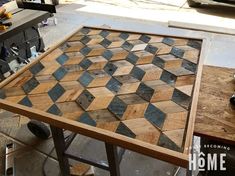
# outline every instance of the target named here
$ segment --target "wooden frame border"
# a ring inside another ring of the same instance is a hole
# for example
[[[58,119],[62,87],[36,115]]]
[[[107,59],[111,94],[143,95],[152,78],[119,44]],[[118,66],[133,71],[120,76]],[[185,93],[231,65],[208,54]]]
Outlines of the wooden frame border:
[[[21,69],[16,73],[5,80],[0,84],[0,89],[4,86],[35,64],[43,58],[49,54],[55,49],[65,42],[83,27],[98,29],[104,29],[116,31],[153,35],[182,38],[202,40],[203,42],[200,55],[196,80],[193,92],[193,96],[192,103],[186,129],[186,136],[183,153],[178,152],[165,148],[134,139],[118,134],[105,130],[94,127],[81,123],[61,117],[59,118],[55,115],[47,113],[43,111],[35,109],[0,99],[0,108],[4,109],[11,112],[15,113],[37,120],[50,124],[57,127],[65,129],[99,140],[110,143],[114,145],[118,146],[158,159],[183,167],[187,168],[189,163],[188,155],[190,151],[185,147],[190,147],[192,143],[193,131],[196,114],[197,102],[200,86],[202,70],[202,66],[206,53],[207,40],[205,38],[201,38],[176,36],[168,35],[136,31],[131,31],[118,29],[114,29],[102,27],[81,26],[77,31],[69,35],[64,39],[44,53],[32,62]]]

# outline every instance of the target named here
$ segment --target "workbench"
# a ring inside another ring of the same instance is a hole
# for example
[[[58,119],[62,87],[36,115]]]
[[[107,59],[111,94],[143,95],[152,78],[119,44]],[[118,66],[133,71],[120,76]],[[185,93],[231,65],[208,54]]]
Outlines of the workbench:
[[[197,104],[203,60],[205,53],[206,40],[195,38],[183,38],[179,36],[169,36],[111,29],[84,27],[42,55],[37,59],[0,84],[0,108],[29,117],[49,124],[51,129],[61,171],[63,176],[67,176],[70,172],[68,158],[71,158],[110,171],[111,176],[120,176],[119,164],[124,150],[118,150],[117,146],[127,149],[177,165],[187,168],[189,161],[188,157],[193,135],[193,127]],[[105,142],[106,152],[109,166],[87,160],[66,151],[77,133]],[[64,129],[73,132],[69,137],[64,138]]]
[[[229,100],[235,90],[235,84],[234,77],[235,69],[205,65],[203,68],[203,72],[200,91],[199,96],[197,112],[195,123],[194,134],[201,137],[201,151],[205,154],[217,154],[218,156],[222,153],[226,153],[225,164],[226,171],[217,170],[217,171],[203,172],[201,173],[210,176],[221,176],[219,175],[233,176],[235,169],[235,108],[231,105]],[[214,147],[204,147],[207,146],[224,146],[220,148]]]
[[[41,22],[51,17],[51,13],[43,11],[36,10],[24,9],[17,8],[10,13],[14,14],[12,18],[5,21],[6,22],[12,22],[12,26],[8,29],[6,31],[0,32],[0,40],[1,42],[31,27],[36,25]]]

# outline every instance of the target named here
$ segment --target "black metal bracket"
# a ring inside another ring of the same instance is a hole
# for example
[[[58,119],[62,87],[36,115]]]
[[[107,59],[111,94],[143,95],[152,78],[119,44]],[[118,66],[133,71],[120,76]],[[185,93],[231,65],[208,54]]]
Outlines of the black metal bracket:
[[[56,10],[55,5],[49,4],[38,3],[28,2],[21,0],[16,0],[18,8],[30,9],[35,10],[47,11],[51,13],[56,13]]]

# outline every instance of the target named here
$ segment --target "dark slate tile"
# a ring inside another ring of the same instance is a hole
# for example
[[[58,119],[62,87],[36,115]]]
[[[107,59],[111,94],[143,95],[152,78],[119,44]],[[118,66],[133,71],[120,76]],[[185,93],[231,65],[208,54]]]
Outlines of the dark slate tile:
[[[170,53],[177,57],[178,57],[182,58],[184,54],[184,50],[174,47],[173,47]]]
[[[137,60],[138,62],[139,57],[134,54],[132,52],[128,54],[127,59],[130,63],[135,64],[136,64]]]
[[[33,106],[31,102],[28,97],[29,96],[25,96],[22,100],[17,103],[28,107],[32,107]]]
[[[91,118],[87,112],[83,113],[80,117],[78,121],[85,124],[93,126],[96,126],[96,122]]]
[[[194,40],[189,40],[187,44],[187,45],[196,49],[201,50],[202,43],[200,41]]]
[[[109,82],[108,82],[106,86],[109,90],[115,92],[116,94],[119,90],[122,84],[120,82],[113,78],[111,78]]]
[[[192,71],[194,73],[198,72],[197,71],[197,65],[187,60],[184,60],[183,58],[182,67],[183,67],[188,70]]]
[[[116,117],[121,118],[122,118],[123,115],[126,110],[127,106],[124,102],[117,97],[115,97],[112,101],[108,107],[109,111],[110,111],[114,114],[115,114]]]
[[[122,46],[122,48],[127,50],[130,51],[134,46],[132,44],[126,41],[122,44],[121,48]]]
[[[87,72],[86,71],[80,76],[79,81],[83,86],[87,86],[91,83],[94,78]]]
[[[5,91],[4,90],[0,90],[0,99],[5,99],[6,98]]]
[[[140,40],[146,43],[148,43],[151,39],[152,38],[147,35],[141,35]]]
[[[64,94],[65,90],[58,82],[48,93],[48,94],[50,97],[54,102],[60,97]]]
[[[176,151],[182,152],[182,148],[178,146],[170,139],[164,134],[162,133],[160,136],[159,140],[158,141],[158,145],[165,148]]]
[[[101,55],[108,60],[109,60],[113,57],[113,53],[109,50],[105,50],[103,54]]]
[[[91,52],[91,48],[87,47],[85,47],[81,49],[80,52],[82,54],[85,56]]]
[[[83,36],[80,40],[83,44],[86,44],[92,39],[87,36]]]
[[[92,102],[93,102],[95,97],[88,91],[86,90],[84,90],[81,94],[76,100],[76,101],[85,111],[89,106]]]
[[[149,45],[146,46],[145,50],[153,54],[155,54],[157,52],[158,48],[154,46],[149,44]]]
[[[115,71],[117,70],[117,66],[116,66],[113,64],[109,62],[109,64],[108,62],[104,68],[104,71],[110,75],[112,76]]]
[[[141,69],[137,67],[134,67],[131,72],[130,74],[135,78],[141,81],[145,74],[145,72]]]
[[[80,32],[84,34],[88,34],[90,31],[90,29],[85,27],[81,29]]]
[[[173,95],[172,97],[172,101],[173,101],[184,108],[188,110],[189,110],[190,104],[191,106],[192,98],[186,94],[182,92],[177,89],[174,89]]]
[[[57,80],[59,81],[60,80],[67,74],[67,70],[63,67],[61,67],[57,69],[53,74],[53,75],[56,79]]]
[[[137,136],[123,123],[121,121],[116,131],[116,133],[121,134],[127,136],[131,138],[135,138]]]
[[[167,38],[164,38],[162,42],[165,44],[170,45],[170,46],[174,45],[174,40],[171,38],[165,37]]]
[[[99,35],[100,35],[104,38],[108,36],[110,33],[110,32],[106,30],[102,30]]]
[[[121,38],[125,40],[129,37],[129,34],[124,32],[123,32],[118,36]]]
[[[162,73],[162,74],[160,78],[160,79],[168,84],[173,85],[174,85],[177,78],[175,77],[177,76],[175,76],[169,72],[164,70]]]
[[[53,104],[47,111],[47,112],[52,114],[61,116],[62,114],[62,113],[59,108],[58,108],[56,104]]]
[[[30,92],[40,84],[34,77],[32,78],[25,83],[22,87],[22,89],[23,89],[25,93],[29,93]]]
[[[58,63],[60,63],[62,65],[70,58],[65,54],[63,54],[56,59]]]
[[[71,46],[67,43],[63,43],[59,48],[63,51],[64,51],[70,47]]]
[[[155,56],[152,63],[157,66],[161,68],[164,68],[164,61],[158,57],[156,56]]]
[[[84,69],[86,70],[87,69],[91,66],[89,65],[92,65],[92,62],[91,61],[87,59],[83,59],[80,63],[79,65]]]
[[[112,42],[105,38],[105,39],[100,42],[100,43],[103,47],[107,48]]]
[[[35,75],[41,71],[43,68],[44,70],[44,67],[41,62],[39,62],[37,63],[31,67],[30,66],[29,70],[33,75]]]
[[[151,104],[150,103],[146,111],[144,116],[145,116],[146,119],[154,125],[161,129],[163,126],[166,116],[164,113],[153,105]]]
[[[150,101],[152,97],[153,93],[154,95],[154,90],[143,83],[141,83],[138,88],[136,92],[138,95],[147,101]]]

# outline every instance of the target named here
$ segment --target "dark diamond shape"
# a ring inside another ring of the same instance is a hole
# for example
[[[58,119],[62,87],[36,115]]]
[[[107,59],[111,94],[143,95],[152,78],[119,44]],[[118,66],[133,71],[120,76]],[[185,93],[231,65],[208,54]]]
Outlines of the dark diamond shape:
[[[182,152],[182,148],[178,146],[170,139],[169,139],[163,132],[160,136],[158,143],[159,146],[170,149],[170,150]]]
[[[129,51],[134,47],[132,44],[126,41],[122,44],[122,48],[123,48]]]
[[[131,138],[135,138],[137,136],[123,123],[121,121],[116,131],[116,133],[121,134],[127,136]]]
[[[81,49],[80,52],[82,54],[85,56],[90,53],[91,49],[92,48],[86,47],[85,47]]]
[[[63,43],[65,44],[62,44],[59,48],[63,51],[67,49],[67,48],[71,46],[67,43]]]
[[[148,101],[150,101],[152,97],[153,93],[154,95],[154,90],[151,88],[147,86],[143,83],[141,83],[138,88],[136,92],[136,93],[144,99]]]
[[[115,97],[112,101],[108,107],[109,110],[119,118],[122,118],[123,115],[127,107],[127,106],[122,100],[117,97]]]
[[[147,45],[145,49],[147,51],[153,54],[155,54],[157,52],[158,48],[152,45]]]
[[[157,56],[155,57],[154,58],[152,63],[161,68],[164,68],[164,61],[158,57]]]
[[[85,71],[79,79],[79,82],[84,86],[88,86],[94,78],[87,72]]]
[[[145,74],[145,72],[141,69],[137,67],[134,67],[131,72],[130,74],[135,78],[141,81]]]
[[[116,94],[119,90],[122,84],[120,82],[113,78],[111,78],[109,82],[108,82],[106,86],[109,90],[115,92]]]
[[[162,42],[165,44],[170,45],[170,46],[174,45],[174,40],[171,38],[164,38]]]
[[[151,39],[152,38],[146,35],[141,35],[140,40],[146,43],[148,43]]]
[[[174,47],[173,47],[170,53],[177,57],[178,57],[182,58],[184,55],[184,50]]]
[[[94,101],[94,97],[95,98],[89,91],[85,90],[84,90],[81,94],[76,100],[77,103],[85,110],[88,108],[92,101]]]
[[[80,32],[84,34],[88,34],[90,31],[90,29],[89,28],[85,28],[85,27],[81,29]]]
[[[31,67],[29,69],[32,74],[35,75],[41,71],[44,67],[41,62],[39,62],[35,64]]]
[[[146,111],[144,116],[145,116],[146,119],[154,125],[158,127],[158,128],[162,128],[165,120],[165,114],[160,110],[153,105],[151,104],[150,103]]]
[[[110,75],[113,75],[114,71],[115,72],[117,68],[117,66],[113,65],[115,64],[110,63],[106,64],[106,66],[104,67],[104,71]]]
[[[87,112],[83,113],[80,117],[78,121],[85,124],[93,126],[96,126],[96,122],[91,118]]]
[[[112,42],[105,38],[105,39],[100,42],[100,43],[103,47],[107,48]]]
[[[186,94],[182,92],[177,89],[174,89],[174,92],[172,97],[172,101],[174,101],[174,102],[188,110],[191,104],[192,98]]]
[[[120,34],[119,37],[125,40],[129,37],[129,34],[128,33],[124,33],[124,32]]]
[[[49,113],[56,115],[60,115],[61,117],[62,113],[59,108],[58,108],[56,104],[54,104],[46,111]]]
[[[108,60],[109,60],[113,57],[113,53],[109,50],[105,50],[102,56]]]
[[[60,63],[62,65],[70,58],[65,54],[63,54],[56,59],[58,63]]]
[[[92,64],[92,62],[91,61],[87,59],[83,59],[80,63],[79,65],[84,69],[88,69]]]
[[[64,94],[65,90],[64,89],[61,85],[57,83],[48,93],[48,94],[53,101],[54,102],[60,97]]]
[[[0,90],[0,99],[5,99],[6,98],[5,91],[4,90]]]
[[[27,96],[25,97],[19,102],[17,103],[28,107],[32,107],[33,106],[31,102]]]
[[[57,69],[53,74],[53,75],[58,81],[62,79],[67,73],[67,70],[65,68],[61,67]]]
[[[186,69],[191,71],[195,73],[197,72],[197,65],[187,60],[184,60],[183,58],[182,67],[184,67]]]
[[[86,44],[92,39],[87,36],[85,36],[80,39],[80,41],[84,44]]]
[[[177,77],[167,71],[164,70],[162,73],[162,74],[160,78],[160,79],[168,84],[173,85],[174,85],[177,78],[175,78]]]
[[[134,54],[132,52],[128,54],[127,59],[127,60],[133,64],[137,64],[135,63],[137,62],[139,57]]]
[[[29,93],[30,92],[40,84],[34,77],[32,78],[25,83],[22,87],[22,89],[23,89],[25,93]]]
[[[100,33],[100,35],[104,38],[109,35],[110,32],[106,30],[102,30]]]
[[[201,49],[201,45],[202,45],[200,41],[190,40],[189,40],[187,44],[189,46],[199,50]]]

